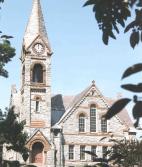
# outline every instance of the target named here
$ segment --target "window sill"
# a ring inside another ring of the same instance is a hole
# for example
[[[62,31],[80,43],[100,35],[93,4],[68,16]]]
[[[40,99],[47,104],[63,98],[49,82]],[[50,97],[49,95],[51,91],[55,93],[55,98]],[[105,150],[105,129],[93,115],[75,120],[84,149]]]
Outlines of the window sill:
[[[45,86],[47,84],[43,83],[33,82],[31,82],[31,85],[38,86]]]
[[[78,132],[78,134],[87,134],[87,132]]]

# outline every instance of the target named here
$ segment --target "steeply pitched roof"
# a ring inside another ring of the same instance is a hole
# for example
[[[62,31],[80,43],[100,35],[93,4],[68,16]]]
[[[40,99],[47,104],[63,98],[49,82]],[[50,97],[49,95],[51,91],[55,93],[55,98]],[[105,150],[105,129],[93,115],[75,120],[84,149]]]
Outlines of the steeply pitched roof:
[[[86,97],[88,94],[88,93],[92,93],[95,92],[99,97],[100,95],[101,101],[102,99],[106,107],[109,107],[107,103],[103,97],[101,93],[97,87],[96,86],[94,80],[90,86],[89,86],[84,90],[80,93],[76,95],[69,105],[66,107],[66,111],[62,117],[61,118],[59,122],[59,123],[63,121],[68,115],[73,108],[77,105],[79,105],[82,101],[82,99]]]
[[[24,37],[23,44],[25,47],[25,49],[27,49],[35,39],[39,36],[43,37],[42,38],[46,43],[49,49],[50,50],[51,50],[50,47],[49,41],[48,39],[46,30],[43,16],[40,3],[40,0],[33,0],[33,3],[31,15],[28,22],[25,33]]]
[[[64,106],[65,106],[65,110],[66,110],[62,117],[61,118],[58,123],[59,123],[63,120],[64,120],[65,116],[66,118],[68,114],[69,114],[73,107],[74,107],[80,102],[82,98],[84,98],[89,91],[94,90],[96,91],[99,96],[100,96],[107,108],[109,108],[116,100],[117,99],[112,99],[104,97],[96,86],[94,82],[92,84],[80,93],[75,96],[64,96],[62,97]],[[131,119],[126,109],[122,110],[119,114],[118,112],[117,116],[123,124],[127,126],[128,127],[133,127],[133,124]]]

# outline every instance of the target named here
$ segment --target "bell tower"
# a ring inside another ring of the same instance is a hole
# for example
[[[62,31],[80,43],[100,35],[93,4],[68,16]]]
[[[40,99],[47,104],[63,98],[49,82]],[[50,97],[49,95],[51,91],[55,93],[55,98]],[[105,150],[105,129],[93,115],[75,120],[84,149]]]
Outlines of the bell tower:
[[[21,120],[26,120],[26,124],[25,128],[28,132],[31,136],[36,129],[40,129],[47,138],[50,136],[51,120],[51,57],[52,53],[47,35],[45,26],[42,12],[40,2],[40,0],[33,0],[32,11],[26,29],[24,37],[23,42],[21,57],[22,68],[21,71],[21,112],[20,116]]]

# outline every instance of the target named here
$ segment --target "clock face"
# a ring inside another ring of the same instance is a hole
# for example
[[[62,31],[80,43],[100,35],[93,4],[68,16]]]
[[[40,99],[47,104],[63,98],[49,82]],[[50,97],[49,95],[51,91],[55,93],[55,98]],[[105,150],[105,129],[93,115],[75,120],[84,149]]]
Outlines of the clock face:
[[[33,47],[33,51],[36,53],[41,54],[44,52],[44,46],[40,43],[36,43]]]

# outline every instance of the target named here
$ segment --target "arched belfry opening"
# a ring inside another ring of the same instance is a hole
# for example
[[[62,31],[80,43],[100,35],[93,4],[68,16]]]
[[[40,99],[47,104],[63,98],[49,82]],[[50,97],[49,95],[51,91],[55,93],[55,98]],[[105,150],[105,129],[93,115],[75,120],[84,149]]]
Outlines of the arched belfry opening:
[[[33,72],[32,81],[35,82],[39,83],[43,83],[43,68],[41,64],[35,64],[33,68]]]
[[[40,64],[35,64],[33,68],[32,75],[32,82],[39,83],[43,83],[43,71],[44,73],[43,66]]]
[[[41,142],[37,142],[33,144],[32,149],[32,163],[38,163],[43,164],[44,162],[44,146]]]

